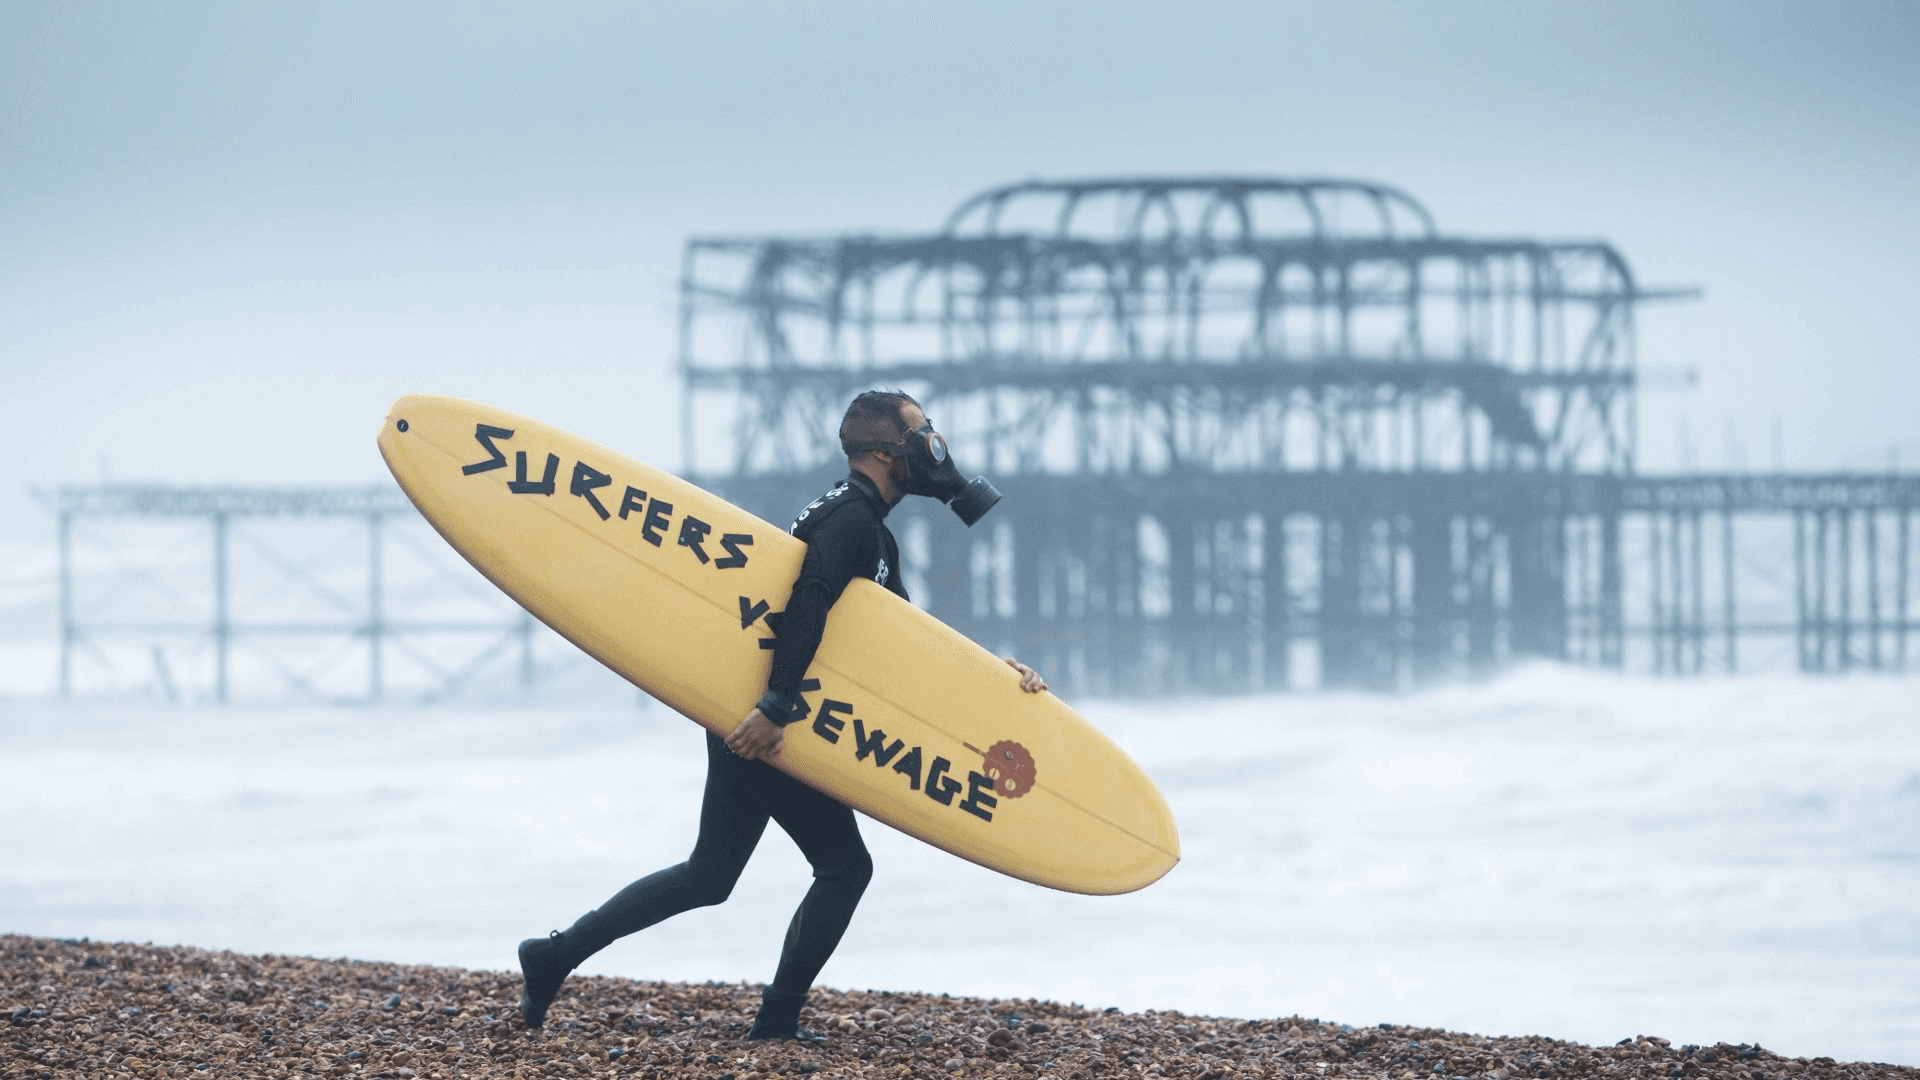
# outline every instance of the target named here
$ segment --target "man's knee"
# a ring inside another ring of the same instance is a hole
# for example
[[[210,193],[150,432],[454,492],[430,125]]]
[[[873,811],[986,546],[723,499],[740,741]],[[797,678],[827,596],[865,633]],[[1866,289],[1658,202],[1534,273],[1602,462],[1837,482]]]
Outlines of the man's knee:
[[[867,851],[862,847],[816,867],[814,877],[821,880],[834,882],[855,893],[863,892],[871,879],[873,871],[872,859]]]
[[[695,907],[714,906],[724,903],[729,897],[740,875],[741,867],[704,865],[691,860],[686,866],[688,872],[685,884],[688,902]]]

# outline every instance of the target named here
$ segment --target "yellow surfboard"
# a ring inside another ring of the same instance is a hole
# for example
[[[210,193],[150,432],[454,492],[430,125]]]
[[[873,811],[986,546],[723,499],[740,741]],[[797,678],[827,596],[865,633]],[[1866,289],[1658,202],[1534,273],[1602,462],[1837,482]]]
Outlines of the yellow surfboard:
[[[454,398],[413,394],[395,401],[379,436],[380,450],[401,487],[444,538],[490,580],[554,630],[655,697],[714,733],[729,733],[765,691],[773,636],[767,617],[783,610],[806,546],[783,530],[684,480],[559,429],[495,408]],[[1176,822],[1156,785],[1121,749],[1051,693],[1023,693],[1017,673],[979,645],[871,581],[855,580],[834,606],[803,689],[809,715],[789,728],[777,766],[798,779],[903,832],[975,863],[1039,885],[1080,893],[1115,894],[1140,889],[1165,875],[1180,858]]]

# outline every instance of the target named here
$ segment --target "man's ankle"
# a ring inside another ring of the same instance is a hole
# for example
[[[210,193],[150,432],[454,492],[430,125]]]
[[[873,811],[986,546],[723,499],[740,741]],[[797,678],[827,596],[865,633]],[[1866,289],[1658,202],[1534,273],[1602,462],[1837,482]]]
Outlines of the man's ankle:
[[[807,995],[806,991],[786,991],[768,985],[763,991],[761,1007],[747,1037],[752,1039],[773,1038],[792,1038],[797,1034],[799,1013],[805,1002]]]

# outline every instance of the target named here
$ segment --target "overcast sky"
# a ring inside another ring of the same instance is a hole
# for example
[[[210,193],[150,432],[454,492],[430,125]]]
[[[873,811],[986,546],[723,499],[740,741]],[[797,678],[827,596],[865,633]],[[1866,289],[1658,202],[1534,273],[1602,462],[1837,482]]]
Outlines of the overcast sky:
[[[1730,423],[1753,464],[1769,463],[1771,418],[1783,416],[1789,466],[1885,468],[1895,444],[1920,468],[1920,137],[1920,3],[1725,2],[1182,4],[583,3],[73,4],[0,0],[0,377],[10,426],[0,536],[51,535],[25,488],[106,477],[194,482],[359,482],[382,476],[373,433],[391,398],[415,390],[482,397],[675,467],[674,280],[683,240],[691,233],[931,230],[969,192],[1010,179],[1132,172],[1348,175],[1396,184],[1424,201],[1447,233],[1611,240],[1648,284],[1701,286],[1704,299],[1644,312],[1641,361],[1698,368],[1700,387],[1643,399],[1642,468],[1676,468],[1682,416],[1701,467],[1720,467]]]

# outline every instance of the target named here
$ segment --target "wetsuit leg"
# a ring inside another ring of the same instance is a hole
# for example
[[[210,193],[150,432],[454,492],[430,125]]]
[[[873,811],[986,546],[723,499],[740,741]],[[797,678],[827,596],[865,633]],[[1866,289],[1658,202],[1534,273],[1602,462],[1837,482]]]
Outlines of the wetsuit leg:
[[[707,734],[708,768],[698,837],[689,860],[629,884],[567,932],[569,937],[581,936],[596,951],[616,939],[638,931],[692,908],[719,904],[729,896],[764,831],[770,813],[770,778],[789,779],[763,763],[745,760],[732,753],[718,736]]]
[[[845,805],[783,774],[777,774],[782,782],[770,804],[772,816],[796,843],[813,868],[814,880],[790,924],[772,987],[781,992],[805,994],[843,937],[872,873],[872,861],[860,836],[854,812]]]

